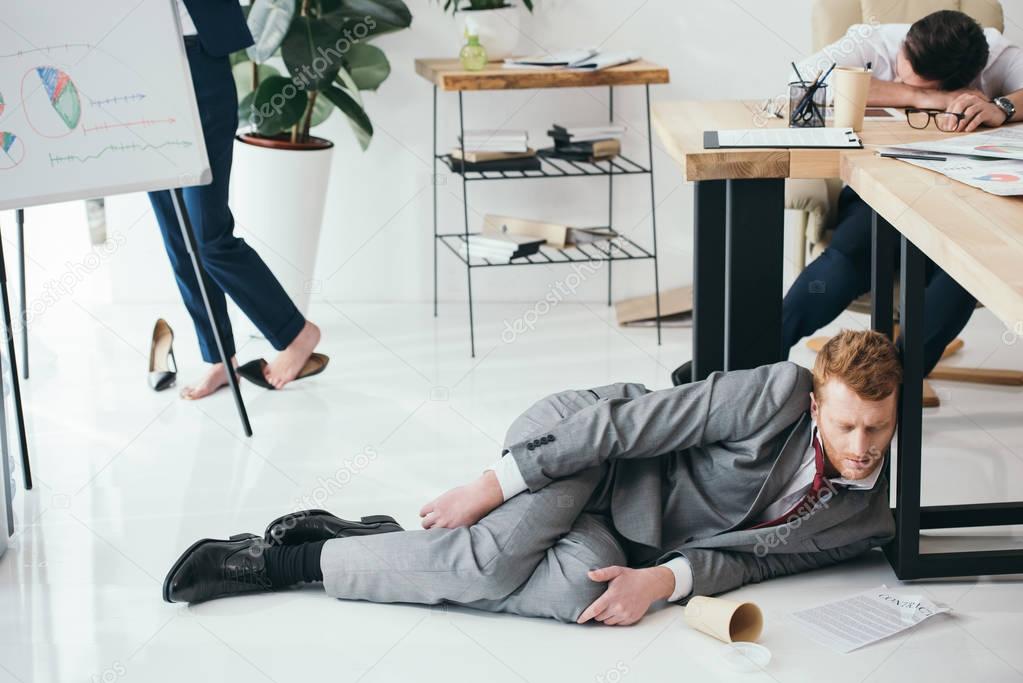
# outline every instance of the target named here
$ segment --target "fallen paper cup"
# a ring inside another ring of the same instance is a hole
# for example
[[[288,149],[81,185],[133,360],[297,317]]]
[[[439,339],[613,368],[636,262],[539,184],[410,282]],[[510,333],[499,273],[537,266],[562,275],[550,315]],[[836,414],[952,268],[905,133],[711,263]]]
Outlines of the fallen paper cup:
[[[685,609],[684,616],[688,625],[693,628],[727,643],[740,641],[753,642],[759,638],[763,629],[763,615],[758,606],[749,602],[739,602],[717,598],[698,596],[691,599]]]

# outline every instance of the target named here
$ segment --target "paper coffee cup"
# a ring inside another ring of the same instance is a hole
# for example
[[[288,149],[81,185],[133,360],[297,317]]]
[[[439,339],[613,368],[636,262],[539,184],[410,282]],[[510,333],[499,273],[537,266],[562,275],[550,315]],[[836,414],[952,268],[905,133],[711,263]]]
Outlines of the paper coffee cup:
[[[702,596],[698,596],[691,599],[685,608],[684,615],[687,624],[691,627],[727,643],[740,641],[753,642],[759,638],[763,629],[763,614],[755,603],[733,601],[722,599]]]
[[[855,131],[862,131],[864,117],[872,74],[872,70],[856,67],[836,67],[831,80],[834,92],[834,115],[833,126],[837,128],[851,128]]]

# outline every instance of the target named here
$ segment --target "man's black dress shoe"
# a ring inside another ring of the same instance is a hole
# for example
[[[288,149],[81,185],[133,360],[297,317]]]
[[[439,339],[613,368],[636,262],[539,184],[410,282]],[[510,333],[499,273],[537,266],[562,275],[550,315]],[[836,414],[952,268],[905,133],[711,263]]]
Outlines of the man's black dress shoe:
[[[671,374],[671,379],[673,386],[679,386],[685,384],[691,383],[692,379],[692,361],[688,361],[675,369]]]
[[[199,602],[216,598],[245,593],[271,590],[271,583],[267,573],[264,555],[265,545],[263,539],[253,534],[240,534],[228,540],[203,539],[195,543],[182,554],[169,571],[163,585],[163,597],[166,602]]]
[[[268,525],[264,534],[264,541],[269,544],[288,545],[320,541],[351,536],[363,536],[404,530],[391,516],[379,515],[363,517],[358,521],[344,520],[327,511],[318,509],[297,512],[277,518]]]

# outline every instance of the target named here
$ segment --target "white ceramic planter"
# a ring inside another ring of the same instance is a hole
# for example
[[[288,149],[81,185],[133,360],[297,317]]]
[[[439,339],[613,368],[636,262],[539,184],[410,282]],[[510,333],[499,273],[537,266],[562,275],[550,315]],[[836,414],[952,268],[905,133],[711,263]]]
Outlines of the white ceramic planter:
[[[309,149],[283,149],[260,146],[236,137],[230,191],[230,206],[236,221],[236,234],[246,239],[264,260],[303,314],[307,313],[311,294],[320,289],[315,278],[315,268],[326,194],[331,167],[333,146]],[[230,313],[239,333],[258,334],[255,329],[236,308]]]
[[[490,61],[501,60],[515,55],[515,51],[520,39],[520,15],[518,6],[512,6],[497,9],[479,10],[459,10],[455,15],[457,30],[457,43],[456,54],[466,42],[464,31],[466,18],[471,17],[476,21],[480,40]]]

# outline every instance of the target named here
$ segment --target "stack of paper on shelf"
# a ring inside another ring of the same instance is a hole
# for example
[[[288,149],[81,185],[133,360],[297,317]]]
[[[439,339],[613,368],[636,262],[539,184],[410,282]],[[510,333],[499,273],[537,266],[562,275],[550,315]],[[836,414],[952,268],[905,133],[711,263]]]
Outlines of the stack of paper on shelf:
[[[462,145],[455,145],[450,154],[450,166],[454,172],[521,171],[540,170],[541,163],[533,149],[528,146],[527,132],[523,130],[477,130],[465,132],[464,160]]]
[[[590,70],[599,70],[636,61],[641,58],[636,51],[603,51],[596,48],[582,48],[555,52],[547,54],[516,58],[506,58],[503,67],[511,69],[534,69],[538,68],[551,69]]]
[[[622,124],[609,123],[594,125],[556,124],[547,132],[554,142],[554,147],[541,150],[542,155],[566,160],[591,162],[610,159],[620,154],[621,148],[620,140],[626,129]]]
[[[468,236],[468,242],[462,242],[459,252],[464,257],[484,258],[493,261],[510,261],[511,259],[530,255],[537,253],[544,242],[543,239],[525,235],[499,234],[477,234]]]

